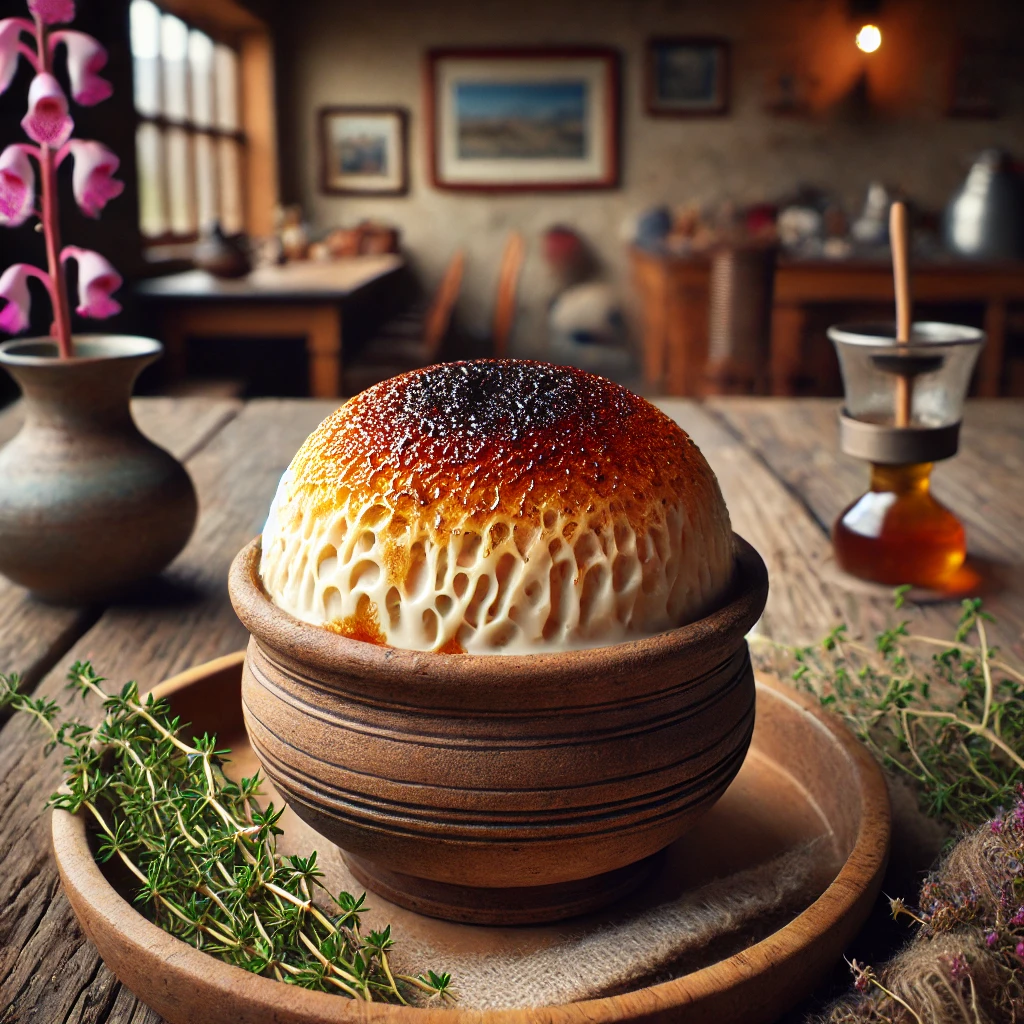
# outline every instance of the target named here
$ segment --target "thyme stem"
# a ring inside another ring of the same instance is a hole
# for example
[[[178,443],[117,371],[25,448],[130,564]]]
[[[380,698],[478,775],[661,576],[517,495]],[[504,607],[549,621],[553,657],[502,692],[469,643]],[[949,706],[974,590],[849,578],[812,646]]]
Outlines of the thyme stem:
[[[792,676],[797,685],[843,716],[883,766],[911,778],[927,812],[957,826],[972,825],[988,815],[992,806],[1007,805],[1013,800],[1016,785],[1024,778],[1024,672],[990,646],[988,617],[977,598],[963,601],[961,619],[952,638],[945,640],[912,632],[905,621],[879,633],[872,643],[848,636],[846,626],[838,626],[818,643],[807,647],[784,644],[759,634],[750,639],[759,665]]]
[[[138,885],[136,900],[164,930],[229,963],[268,977],[365,1001],[408,1002],[403,991],[428,993],[431,998],[451,1001],[450,975],[429,973],[414,980],[393,973],[385,950],[391,945],[390,928],[362,937],[359,927],[365,897],[331,893],[324,887],[315,852],[307,857],[279,855],[276,845],[282,811],[258,805],[259,776],[234,782],[225,775],[215,737],[203,736],[189,744],[179,735],[180,723],[170,717],[166,703],[140,697],[135,683],[128,683],[116,694],[107,693],[91,664],[75,663],[68,682],[84,696],[101,700],[105,714],[95,727],[71,719],[56,725],[60,709],[54,702],[20,693],[17,678],[0,674],[0,704],[27,713],[48,732],[48,748],[65,747],[67,779],[49,803],[71,813],[85,812],[96,825],[99,861],[118,860]],[[321,908],[313,900],[314,888],[321,897]]]

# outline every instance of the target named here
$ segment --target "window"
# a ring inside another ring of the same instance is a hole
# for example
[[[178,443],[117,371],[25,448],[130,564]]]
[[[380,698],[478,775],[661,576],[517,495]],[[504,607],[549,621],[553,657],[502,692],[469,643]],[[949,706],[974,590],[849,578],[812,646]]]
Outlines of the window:
[[[195,241],[200,231],[219,221],[226,234],[242,231],[245,225],[242,184],[246,140],[241,128],[239,108],[239,59],[237,51],[161,9],[149,0],[132,0],[130,7],[131,42],[134,74],[134,101],[139,120],[136,138],[141,232],[149,245]]]

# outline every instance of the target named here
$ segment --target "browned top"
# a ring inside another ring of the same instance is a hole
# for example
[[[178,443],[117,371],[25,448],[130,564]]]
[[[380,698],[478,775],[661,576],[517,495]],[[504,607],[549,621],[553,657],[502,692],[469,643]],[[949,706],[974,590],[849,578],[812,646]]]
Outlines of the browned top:
[[[690,437],[654,406],[615,383],[574,368],[521,360],[483,360],[443,364],[405,374],[367,389],[326,419],[307,440],[292,463],[293,494],[304,507],[309,500],[327,509],[350,495],[358,506],[380,500],[408,518],[427,522],[440,534],[464,522],[500,515],[523,520],[551,507],[571,515],[592,511],[624,512],[636,528],[642,528],[651,507],[681,498],[706,508],[708,503],[721,503],[712,471]]]

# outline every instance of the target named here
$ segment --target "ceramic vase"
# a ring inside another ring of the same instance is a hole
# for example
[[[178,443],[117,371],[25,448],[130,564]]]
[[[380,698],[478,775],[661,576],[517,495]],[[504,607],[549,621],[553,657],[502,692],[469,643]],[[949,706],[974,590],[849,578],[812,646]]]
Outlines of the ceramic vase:
[[[194,250],[193,257],[195,265],[216,277],[227,279],[243,277],[251,271],[252,265],[248,241],[244,235],[227,235],[218,223],[214,223],[211,229],[204,233]]]
[[[142,369],[160,356],[163,347],[154,340],[134,336],[86,335],[74,338],[75,357],[60,360],[54,340],[46,338],[23,339],[0,344],[0,363],[14,378],[23,392],[24,426],[0,452],[0,572],[41,599],[58,603],[85,604],[111,599],[162,570],[181,551],[193,531],[198,505],[192,481],[179,462],[140,433],[130,413],[131,388]]]

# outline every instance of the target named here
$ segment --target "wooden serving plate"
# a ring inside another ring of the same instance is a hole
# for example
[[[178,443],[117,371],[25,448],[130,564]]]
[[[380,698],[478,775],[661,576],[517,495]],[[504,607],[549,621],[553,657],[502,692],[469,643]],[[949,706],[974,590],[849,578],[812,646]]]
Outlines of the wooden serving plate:
[[[704,962],[688,973],[612,995],[565,1004],[502,1009],[421,1008],[359,1003],[338,996],[298,989],[225,964],[172,937],[140,915],[108,879],[91,852],[84,818],[55,810],[53,817],[54,850],[65,891],[83,928],[109,968],[136,995],[173,1024],[331,1024],[377,1021],[398,1024],[570,1024],[628,1021],[746,1024],[770,1021],[801,998],[831,968],[865,919],[880,886],[889,847],[889,806],[884,779],[868,752],[840,722],[779,684],[758,679],[756,724],[749,757],[728,792],[694,829],[666,851],[658,874],[635,898],[652,906],[717,879],[763,865],[814,840],[826,875],[813,893],[761,940],[724,955],[705,950]],[[173,710],[199,732],[214,732],[233,751],[230,775],[251,774],[257,766],[241,720],[240,684],[242,652],[192,669],[158,686],[154,692],[170,699]],[[370,894],[375,921],[391,921],[398,947],[443,949],[456,963],[464,953],[526,954],[557,941],[572,922],[524,928],[491,928],[432,920]],[[339,852],[289,813],[284,818],[283,848],[319,849],[322,863],[344,870]],[[446,968],[448,961],[427,963],[413,969]],[[585,920],[594,929],[597,915]]]

